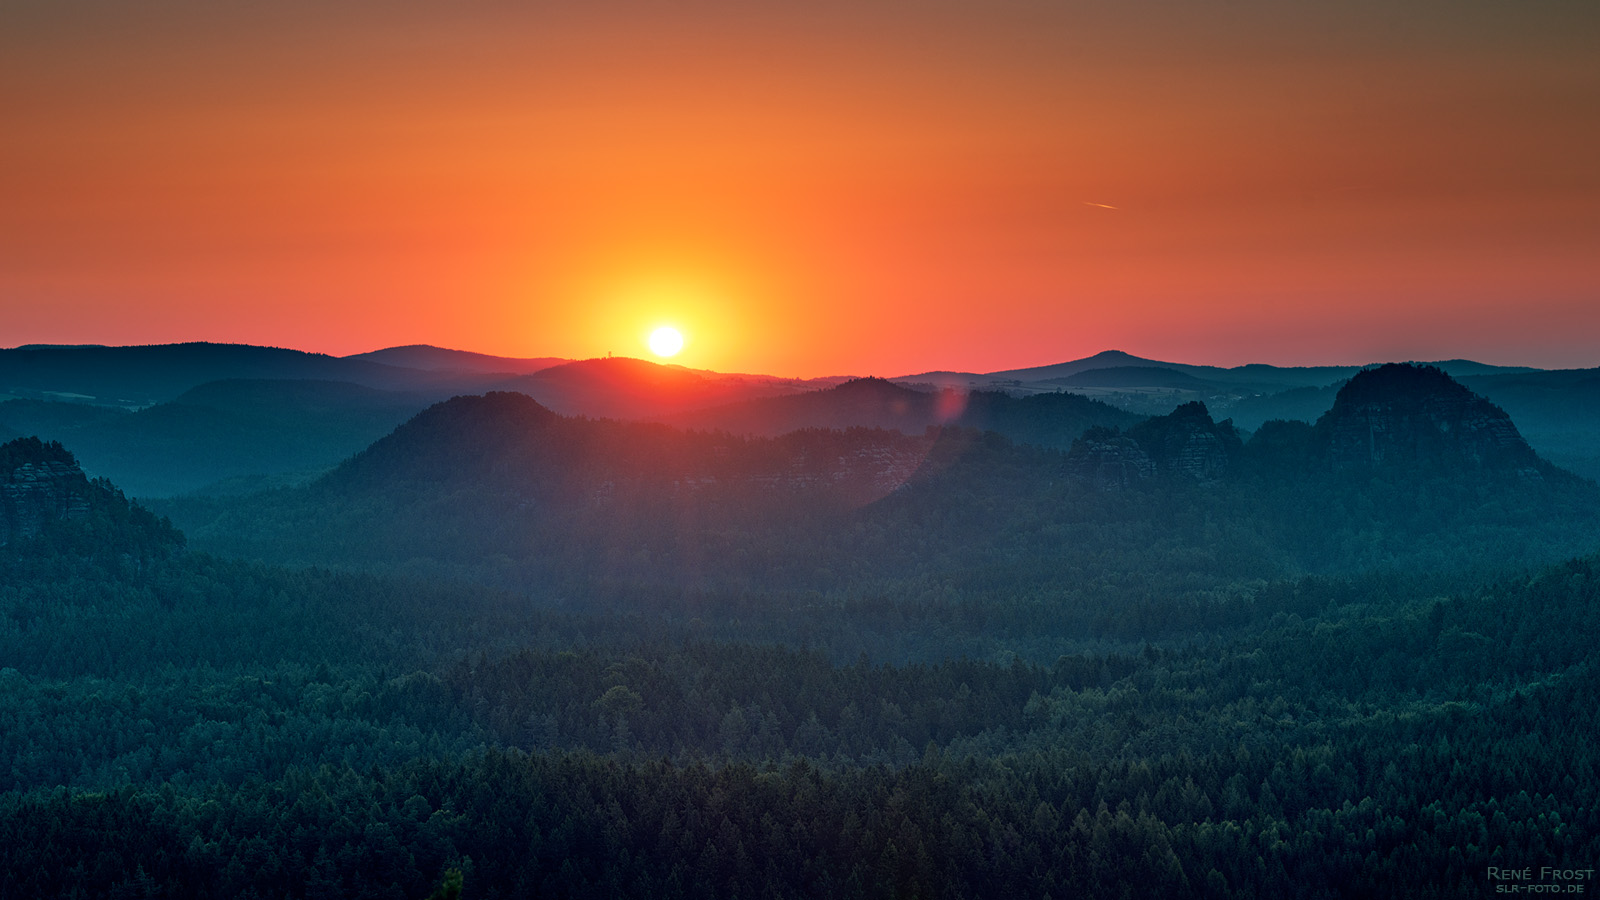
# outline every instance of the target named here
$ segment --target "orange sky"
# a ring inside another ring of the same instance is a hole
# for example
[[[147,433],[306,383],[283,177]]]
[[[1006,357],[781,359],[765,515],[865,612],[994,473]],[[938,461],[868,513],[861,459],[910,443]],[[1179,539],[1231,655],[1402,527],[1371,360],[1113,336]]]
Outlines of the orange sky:
[[[1600,366],[1600,5],[1589,0],[1317,3],[1039,0],[755,3],[720,0],[562,4],[375,2],[22,2],[0,8],[0,344],[236,341],[342,354],[422,342],[508,356],[646,355],[644,336],[666,321],[688,334],[684,365],[785,375],[902,374],[937,368],[985,371],[1062,361],[1110,348],[1185,362],[1341,363],[1458,357],[1552,367]]]

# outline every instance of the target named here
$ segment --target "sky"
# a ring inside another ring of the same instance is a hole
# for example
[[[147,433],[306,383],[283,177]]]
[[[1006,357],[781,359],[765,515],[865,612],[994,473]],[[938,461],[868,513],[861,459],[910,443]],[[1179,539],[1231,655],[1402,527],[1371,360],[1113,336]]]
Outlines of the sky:
[[[1125,0],[908,0],[490,2],[4,0],[0,23],[0,344],[240,342],[344,355],[415,342],[513,357],[649,356],[647,335],[665,323],[685,334],[684,366],[791,376],[998,370],[1070,360],[1110,348],[1185,363],[1339,364],[1460,358],[1552,368],[1600,367],[1600,10],[1591,0],[1346,0]]]

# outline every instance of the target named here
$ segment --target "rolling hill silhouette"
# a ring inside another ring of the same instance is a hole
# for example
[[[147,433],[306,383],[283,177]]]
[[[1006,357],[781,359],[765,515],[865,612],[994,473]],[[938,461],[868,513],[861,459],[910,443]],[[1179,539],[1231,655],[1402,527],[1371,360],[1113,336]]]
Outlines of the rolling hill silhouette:
[[[795,379],[717,373],[632,359],[518,360],[424,346],[396,347],[343,359],[274,348],[199,343],[145,347],[28,347],[0,351],[0,436],[35,435],[73,445],[88,471],[109,476],[140,497],[204,489],[245,490],[309,478],[433,401],[493,390],[519,390],[561,414],[664,421],[682,426],[767,436],[802,427],[887,427],[914,434],[933,424],[996,430],[1019,442],[1065,449],[1089,426],[1130,427],[1139,415],[1165,415],[1181,402],[1201,399],[1209,410],[1252,431],[1273,418],[1313,421],[1332,407],[1339,386],[1360,370],[1354,367],[1285,368],[1259,365],[1225,368],[1164,363],[1113,351],[1057,365],[979,375],[934,372],[889,384],[881,380]],[[1509,411],[1533,447],[1558,463],[1590,476],[1600,475],[1600,379],[1593,370],[1541,372],[1457,360],[1439,364]],[[269,400],[257,392],[182,396],[208,383],[243,381],[321,384]],[[339,392],[332,384],[391,394],[381,404],[355,390]],[[149,407],[149,413],[123,422],[119,417]],[[346,409],[348,422],[338,422],[335,409]],[[935,384],[961,385],[948,393]]]
[[[1160,387],[1190,389],[1202,389],[1210,386],[1208,382],[1189,374],[1162,366],[1120,366],[1087,370],[1048,381],[1066,386],[1101,387]]]
[[[432,371],[467,372],[481,374],[527,374],[571,361],[553,357],[531,358],[512,358],[441,348],[428,345],[406,345],[342,357],[351,360],[363,360],[391,366]]]
[[[118,347],[28,347],[0,350],[0,391],[42,397],[72,394],[82,401],[133,407],[140,407],[177,398],[183,392],[207,382],[231,379],[307,380],[341,381],[384,390],[412,390],[459,391],[483,384],[447,379],[437,374],[358,359],[345,359],[287,349],[229,344],[189,343],[182,344]]]
[[[1128,429],[1094,428],[1065,455],[959,426],[932,427],[914,436],[876,428],[802,429],[769,438],[558,414],[524,395],[506,392],[457,398],[432,406],[310,486],[249,498],[162,506],[203,547],[289,562],[394,566],[433,574],[465,572],[522,585],[622,579],[676,584],[760,583],[812,586],[979,564],[1042,578],[1052,558],[1076,566],[1131,553],[1197,564],[1174,547],[1205,547],[1221,571],[1348,570],[1387,565],[1477,566],[1490,559],[1544,559],[1578,545],[1600,513],[1600,491],[1534,458],[1505,416],[1437,370],[1403,366],[1363,372],[1321,424],[1279,423],[1242,442],[1230,422],[1216,422],[1199,402]],[[920,396],[884,382],[841,386],[875,411],[885,399],[913,402]]]
[[[889,428],[913,435],[933,426],[956,426],[1000,433],[1017,442],[1064,449],[1087,428],[1098,426],[1127,427],[1143,417],[1075,394],[1054,392],[1017,398],[997,391],[915,390],[884,379],[866,378],[852,380],[828,389],[704,409],[663,418],[670,423],[685,427],[726,430],[735,433],[772,436],[802,428]]]
[[[572,362],[546,368],[532,374],[499,382],[494,389],[522,392],[559,413],[623,419],[658,418],[687,410],[791,393],[807,388],[807,382],[763,376],[728,375],[625,357],[609,357]]]
[[[134,411],[80,404],[19,400],[0,404],[0,420],[14,430],[69,444],[88,473],[108,478],[136,496],[168,496],[203,489],[245,491],[311,478],[387,433],[429,403],[428,395],[377,390],[342,381],[236,379],[207,383],[188,390],[176,398]]]

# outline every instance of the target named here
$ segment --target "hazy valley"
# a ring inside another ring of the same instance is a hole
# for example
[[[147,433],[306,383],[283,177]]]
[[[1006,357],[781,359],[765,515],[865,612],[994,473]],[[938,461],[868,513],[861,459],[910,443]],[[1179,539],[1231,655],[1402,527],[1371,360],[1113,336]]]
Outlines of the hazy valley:
[[[46,896],[422,896],[458,877],[467,896],[1196,896],[1415,897],[1487,892],[1486,866],[1587,868],[1600,854],[1592,633],[1600,530],[1600,374],[1449,363],[1309,368],[1185,366],[1111,353],[1032,370],[804,380],[712,373],[625,359],[513,360],[414,346],[341,359],[252,346],[139,347],[0,350],[0,761],[0,892]]]

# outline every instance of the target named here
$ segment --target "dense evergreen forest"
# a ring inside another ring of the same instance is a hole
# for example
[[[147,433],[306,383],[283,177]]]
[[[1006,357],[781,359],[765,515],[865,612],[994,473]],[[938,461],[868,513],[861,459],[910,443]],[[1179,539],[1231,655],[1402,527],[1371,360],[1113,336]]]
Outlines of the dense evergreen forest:
[[[1522,457],[1514,442],[1459,460],[1432,435],[1374,464],[1342,454],[1340,423],[1264,428],[1246,442],[1199,410],[1088,435],[1070,451],[1039,449],[975,431],[804,431],[769,440],[566,418],[504,394],[437,407],[313,485],[249,498],[162,504],[188,535],[103,483],[65,471],[67,449],[23,440],[0,447],[11,511],[52,462],[59,509],[0,544],[0,897],[740,897],[1435,897],[1492,894],[1514,868],[1561,892],[1587,891],[1600,850],[1600,757],[1592,747],[1600,680],[1591,627],[1599,593],[1594,486]],[[1139,453],[1153,474],[1108,482],[1111,461],[1125,474]]]

